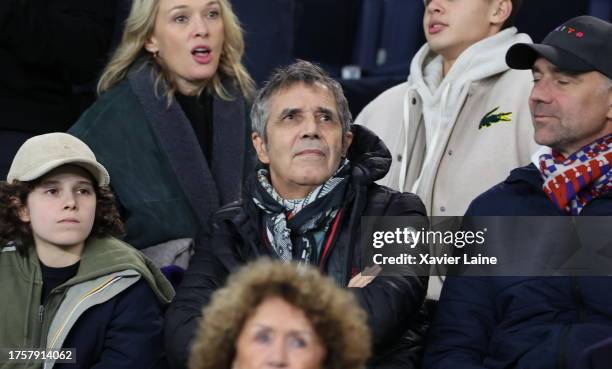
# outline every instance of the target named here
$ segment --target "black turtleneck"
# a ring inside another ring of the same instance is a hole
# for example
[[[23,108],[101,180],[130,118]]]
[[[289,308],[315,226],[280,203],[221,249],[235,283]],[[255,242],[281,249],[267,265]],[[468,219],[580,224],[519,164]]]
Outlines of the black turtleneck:
[[[58,286],[64,283],[76,275],[81,261],[78,261],[74,264],[69,266],[57,268],[47,266],[40,262],[41,269],[43,281],[43,288],[41,298],[41,304],[44,304],[48,297],[51,291]]]
[[[176,97],[178,102],[192,126],[203,153],[210,167],[212,159],[213,129],[212,108],[213,99],[211,95],[203,91],[199,96],[186,96],[176,92]]]

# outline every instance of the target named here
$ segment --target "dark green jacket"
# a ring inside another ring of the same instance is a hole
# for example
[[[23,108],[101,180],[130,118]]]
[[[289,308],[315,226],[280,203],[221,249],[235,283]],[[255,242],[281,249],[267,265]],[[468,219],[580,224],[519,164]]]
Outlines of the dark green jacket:
[[[215,96],[213,102],[213,161],[209,167],[190,123],[177,102],[173,101],[169,107],[163,89],[155,94],[151,68],[146,63],[132,69],[126,79],[101,96],[95,104],[85,112],[69,132],[81,139],[91,147],[98,159],[108,170],[112,179],[112,186],[120,204],[120,208],[127,230],[126,241],[139,249],[180,238],[194,238],[199,231],[206,228],[210,216],[220,206],[238,199],[243,181],[243,168],[247,163],[247,138],[250,132],[245,101],[233,88],[228,88],[236,100],[227,101]]]
[[[83,326],[83,319],[87,320],[90,327],[87,336],[72,337],[71,344],[89,346],[88,341],[104,342],[107,347],[107,331],[112,329],[112,321],[120,321],[125,311],[116,310],[111,314],[106,314],[99,306],[104,305],[124,292],[129,294],[128,288],[143,280],[162,306],[168,304],[175,293],[171,285],[156,267],[138,251],[123,242],[113,238],[94,239],[87,240],[80,262],[79,268],[75,276],[53,290],[43,305],[41,305],[42,275],[39,261],[34,247],[30,247],[27,255],[22,255],[16,251],[15,247],[8,246],[0,249],[0,294],[3,301],[0,305],[0,348],[62,348],[73,330]],[[128,305],[130,310],[136,310],[143,318],[140,326],[128,335],[133,334],[131,341],[138,342],[137,335],[145,332],[144,342],[156,339],[151,334],[147,324],[158,324],[157,320],[161,320],[161,310],[158,318],[148,323],[143,315],[147,307],[139,306],[140,300]],[[29,364],[12,363],[17,367],[39,367],[41,363],[33,362]],[[11,363],[0,363],[0,368],[11,367]],[[113,316],[111,322],[104,321],[106,316]],[[95,337],[100,330],[102,337]],[[130,327],[122,327],[128,332]],[[161,339],[161,329],[158,333]],[[82,350],[77,345],[77,351]]]

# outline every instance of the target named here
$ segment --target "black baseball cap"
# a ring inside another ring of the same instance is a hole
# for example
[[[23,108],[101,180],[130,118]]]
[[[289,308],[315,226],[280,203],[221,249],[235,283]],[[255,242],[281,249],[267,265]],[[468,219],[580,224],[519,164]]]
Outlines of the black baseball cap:
[[[509,67],[515,69],[531,69],[537,58],[541,56],[562,70],[579,73],[593,71],[598,71],[612,79],[612,24],[592,16],[578,16],[566,22],[548,34],[541,44],[531,44],[521,43],[513,45],[506,54],[506,61]]]

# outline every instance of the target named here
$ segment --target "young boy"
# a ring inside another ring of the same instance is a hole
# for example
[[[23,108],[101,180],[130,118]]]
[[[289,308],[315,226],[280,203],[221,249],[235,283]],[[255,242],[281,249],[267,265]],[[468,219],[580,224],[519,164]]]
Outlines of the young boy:
[[[79,139],[65,133],[52,133],[34,137],[25,142],[14,157],[6,182],[0,182],[0,293],[3,301],[0,305],[0,347],[10,349],[1,353],[0,367],[42,367],[41,353],[20,361],[23,356],[18,350],[45,350],[44,354],[52,359],[44,363],[44,368],[150,368],[158,363],[162,349],[163,308],[173,297],[174,291],[169,283],[151,262],[130,246],[112,237],[121,234],[123,227],[109,189],[109,175],[105,168],[97,162],[92,151]],[[53,359],[71,356],[73,363],[60,363]],[[75,348],[72,355],[58,350]]]

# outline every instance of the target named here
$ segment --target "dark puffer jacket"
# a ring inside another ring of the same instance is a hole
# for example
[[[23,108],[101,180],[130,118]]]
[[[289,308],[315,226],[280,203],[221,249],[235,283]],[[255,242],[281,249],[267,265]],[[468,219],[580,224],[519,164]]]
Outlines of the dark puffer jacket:
[[[166,346],[171,362],[176,369],[186,366],[188,350],[200,317],[202,307],[208,303],[213,292],[223,285],[228,275],[236,268],[260,256],[271,256],[270,251],[262,245],[260,211],[253,203],[247,189],[242,201],[224,207],[217,212],[213,219],[212,235],[198,245],[190,266],[166,316]],[[387,147],[370,131],[360,126],[353,126],[354,137],[349,154],[352,171],[341,218],[327,258],[323,257],[322,271],[345,287],[353,275],[362,270],[360,224],[362,216],[425,216],[425,210],[421,201],[413,194],[397,192],[373,183],[385,175],[389,168],[391,160]],[[388,359],[401,364],[405,368],[411,368],[417,360],[418,350],[413,350],[415,337],[405,336],[405,331],[415,320],[424,298],[426,280],[415,277],[379,277],[366,287],[353,289],[358,301],[368,314],[376,351],[382,356],[385,350]],[[412,341],[413,345],[407,344],[406,340]]]
[[[443,368],[527,368],[531,369],[572,368],[584,350],[593,344],[612,335],[612,278],[603,277],[449,277],[445,282],[439,303],[436,317],[430,329],[424,363],[426,369]],[[555,207],[542,190],[543,181],[537,168],[533,164],[526,167],[515,169],[505,181],[486,192],[473,201],[466,215],[477,216],[561,216],[565,215]],[[608,193],[587,204],[579,216],[612,216],[612,193]]]

